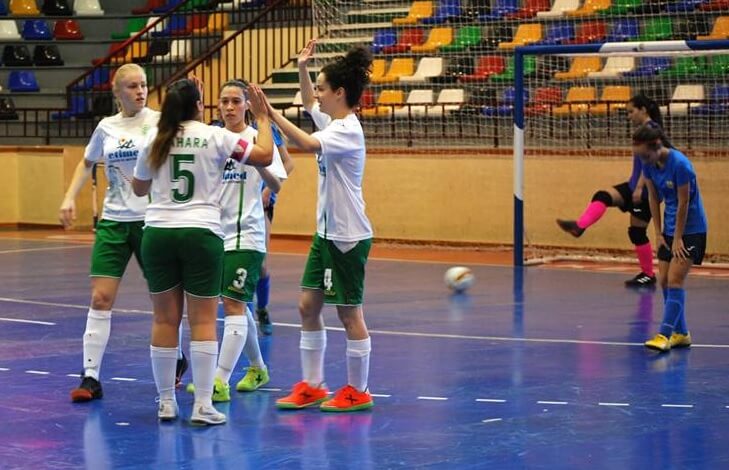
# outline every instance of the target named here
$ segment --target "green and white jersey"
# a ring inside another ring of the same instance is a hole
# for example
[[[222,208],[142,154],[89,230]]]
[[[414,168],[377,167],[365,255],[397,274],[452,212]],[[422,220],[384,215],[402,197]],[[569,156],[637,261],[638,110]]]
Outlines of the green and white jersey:
[[[220,199],[223,170],[228,156],[245,163],[254,146],[241,139],[239,135],[221,128],[207,125],[197,121],[186,121],[181,124],[182,129],[174,139],[168,157],[163,165],[155,172],[148,167],[147,159],[155,133],[150,136],[148,148],[139,158],[133,175],[140,180],[152,180],[151,191],[151,201],[146,212],[145,221],[146,226],[165,228],[176,228],[191,227],[206,228],[222,238]],[[245,150],[242,154],[234,153],[238,144]]]
[[[317,215],[317,233],[324,239],[341,242],[354,242],[371,238],[373,234],[371,225],[365,213],[365,205],[362,194],[362,183],[366,153],[364,133],[359,121],[354,114],[349,114],[345,118],[333,120],[327,115],[321,112],[317,102],[309,112],[319,130],[311,135],[321,143],[321,151],[316,155],[319,169]]]
[[[120,222],[144,220],[148,197],[137,197],[133,192],[131,185],[134,168],[148,134],[156,128],[160,113],[144,107],[135,117],[124,117],[121,113],[101,119],[86,147],[84,158],[91,163],[103,162],[108,183],[103,208],[102,219]]]
[[[229,157],[226,162],[223,177],[222,191],[220,200],[223,231],[225,235],[224,242],[225,251],[241,250],[246,249],[266,253],[265,217],[261,194],[263,185],[263,180],[258,171],[252,166],[241,163]],[[273,155],[273,161],[266,169],[279,179],[286,179],[287,175],[278,150],[274,146]],[[255,144],[258,131],[249,125],[244,131],[239,134],[240,138],[251,144]]]

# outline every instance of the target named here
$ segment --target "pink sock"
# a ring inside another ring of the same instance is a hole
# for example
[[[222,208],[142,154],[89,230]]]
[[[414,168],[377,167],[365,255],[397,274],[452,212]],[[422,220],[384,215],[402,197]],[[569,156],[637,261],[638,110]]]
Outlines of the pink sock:
[[[654,276],[653,261],[653,255],[651,243],[649,242],[642,245],[636,245],[635,249],[639,263],[642,272],[650,276]]]
[[[597,222],[603,215],[607,209],[607,207],[603,202],[597,201],[592,201],[587,207],[583,213],[577,221],[577,224],[580,228],[585,229]]]

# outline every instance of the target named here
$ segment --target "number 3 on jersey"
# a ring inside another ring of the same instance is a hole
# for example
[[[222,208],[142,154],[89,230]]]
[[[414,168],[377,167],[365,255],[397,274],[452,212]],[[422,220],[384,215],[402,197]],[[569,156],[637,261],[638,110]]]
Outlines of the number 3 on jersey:
[[[194,154],[170,154],[172,161],[171,172],[172,170],[171,181],[174,183],[178,183],[178,187],[172,190],[172,200],[179,203],[184,203],[190,201],[194,194],[195,178],[194,173],[190,170],[182,168],[184,164],[194,165],[195,158]],[[179,189],[184,188],[184,192]]]
[[[241,267],[236,270],[237,279],[233,280],[232,284],[236,289],[243,290],[247,276],[247,270]]]

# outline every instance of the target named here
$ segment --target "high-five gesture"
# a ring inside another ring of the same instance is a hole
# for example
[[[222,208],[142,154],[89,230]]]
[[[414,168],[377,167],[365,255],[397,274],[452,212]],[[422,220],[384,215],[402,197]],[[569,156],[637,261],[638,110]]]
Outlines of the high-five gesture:
[[[304,109],[310,111],[315,103],[314,92],[313,85],[307,67],[308,62],[312,59],[316,46],[316,39],[311,39],[300,53],[298,57],[299,77],[300,88]]]
[[[297,62],[299,67],[306,67],[309,61],[313,56],[315,52],[316,43],[316,39],[311,39],[307,44],[301,51],[299,54]]]
[[[248,98],[248,108],[258,120],[265,117],[267,117],[269,113],[269,109],[266,97],[264,93],[258,85],[250,84],[247,90]]]

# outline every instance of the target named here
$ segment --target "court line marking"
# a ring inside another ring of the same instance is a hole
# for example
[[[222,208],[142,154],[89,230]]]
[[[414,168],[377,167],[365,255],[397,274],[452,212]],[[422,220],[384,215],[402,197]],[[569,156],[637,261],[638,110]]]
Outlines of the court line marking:
[[[128,426],[131,424],[128,422],[116,422],[115,424],[118,426]]]
[[[0,367],[0,371],[10,371],[10,369],[8,368]]]
[[[605,402],[599,402],[598,405],[601,406],[621,407],[627,407],[631,405],[629,403],[625,403]]]
[[[491,418],[493,419],[488,419],[482,420],[482,423],[489,423],[498,422],[502,421],[502,418]]]
[[[565,401],[537,401],[537,404],[550,405],[566,405],[569,403]]]
[[[493,403],[506,403],[507,401],[508,400],[502,399],[492,399],[482,398],[478,398],[474,401],[478,402]]]
[[[111,380],[126,382],[134,382],[138,380],[139,379],[134,378],[118,377],[112,377]]]
[[[369,329],[370,333],[383,335],[428,338],[474,340],[481,341],[495,341],[525,343],[540,343],[593,345],[643,347],[645,343],[612,341],[539,338],[524,338],[489,336],[466,335],[435,333],[427,333]],[[89,306],[85,305],[70,304],[0,297],[0,302],[5,302],[56,307],[88,310]],[[694,344],[690,346],[695,349],[700,348],[729,349],[729,344]],[[114,313],[137,313],[150,315],[154,312],[147,310],[114,308]],[[273,325],[282,327],[301,328],[301,324],[293,323],[274,322]],[[344,332],[344,327],[326,327],[326,330]]]
[[[34,324],[53,326],[57,324],[56,323],[43,321],[29,320],[10,318],[0,317],[0,321],[13,322],[19,323]]]
[[[80,378],[81,378],[81,374],[66,374],[67,377]]]
[[[389,394],[379,394],[371,393],[372,398],[373,397],[384,398],[389,398],[392,396]]]
[[[447,401],[448,399],[447,397],[443,397],[425,396],[418,396],[417,399],[420,400],[440,401]]]
[[[28,374],[41,375],[50,375],[51,373],[47,371],[31,370],[27,370],[24,372]]]
[[[668,408],[692,408],[695,406],[691,404],[662,404],[661,407]]]
[[[72,245],[70,246],[53,247],[35,248],[20,249],[8,250],[1,250],[0,254],[9,254],[31,252],[54,251],[83,248],[87,248],[91,245]]]
[[[279,392],[283,390],[280,388],[274,388],[260,387],[262,388],[258,388],[258,390],[263,391],[275,392]]]

